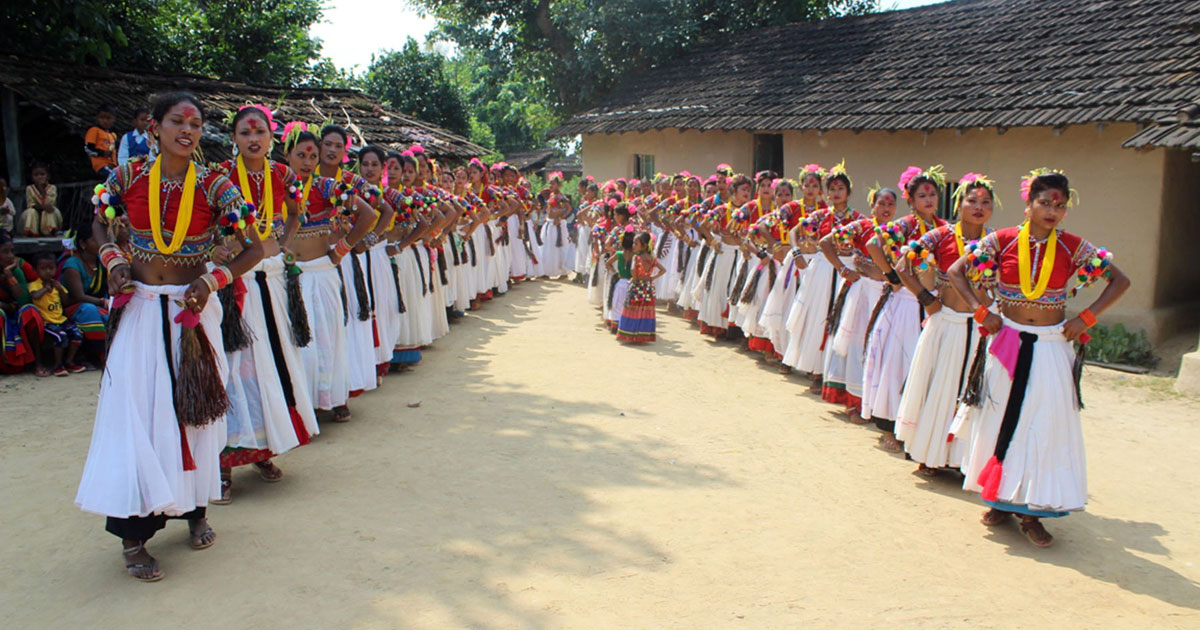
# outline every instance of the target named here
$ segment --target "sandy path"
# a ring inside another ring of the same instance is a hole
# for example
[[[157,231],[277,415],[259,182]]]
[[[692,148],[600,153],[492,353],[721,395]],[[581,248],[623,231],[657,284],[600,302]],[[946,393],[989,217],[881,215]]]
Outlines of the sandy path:
[[[661,342],[649,348],[621,347],[600,327],[579,286],[544,282],[523,286],[458,324],[413,373],[390,376],[385,389],[357,400],[352,424],[328,425],[315,443],[279,459],[286,481],[269,485],[239,468],[233,505],[209,510],[219,541],[207,552],[187,549],[185,525],[174,522],[150,543],[169,577],[149,586],[124,577],[117,541],[103,531],[103,521],[71,505],[90,435],[97,379],[1,379],[0,477],[3,488],[0,607],[8,627],[332,628],[751,628],[916,626],[1029,627],[1198,627],[1200,621],[1200,509],[1193,471],[1200,431],[1200,403],[1171,396],[1156,382],[1089,370],[1085,390],[1091,501],[1088,512],[1049,524],[1059,543],[1051,550],[1036,550],[1012,527],[990,532],[977,522],[982,507],[953,480],[913,476],[911,464],[874,448],[875,432],[847,424],[803,388],[732,347],[707,341],[674,315],[660,318]]]

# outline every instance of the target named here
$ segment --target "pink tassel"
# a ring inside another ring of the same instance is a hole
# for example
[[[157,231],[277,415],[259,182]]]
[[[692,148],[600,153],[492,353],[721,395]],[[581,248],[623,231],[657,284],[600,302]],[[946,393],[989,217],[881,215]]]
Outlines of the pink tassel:
[[[1003,472],[1002,465],[996,457],[992,456],[987,463],[981,472],[977,481],[983,488],[981,494],[984,501],[996,501],[999,487]]]

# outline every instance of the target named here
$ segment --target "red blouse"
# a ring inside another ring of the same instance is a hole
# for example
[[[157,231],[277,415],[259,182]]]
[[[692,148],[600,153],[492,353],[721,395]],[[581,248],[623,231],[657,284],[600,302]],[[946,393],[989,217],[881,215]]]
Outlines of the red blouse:
[[[1096,255],[1097,248],[1091,243],[1075,235],[1058,230],[1054,264],[1045,293],[1036,300],[1029,300],[1021,290],[1019,260],[1019,225],[998,230],[980,239],[977,253],[983,253],[998,260],[997,296],[1002,303],[1048,309],[1064,309],[1068,298],[1068,285],[1079,268]],[[1045,256],[1047,241],[1030,238],[1031,277],[1028,281],[1031,286],[1036,286]]]
[[[272,188],[273,224],[277,239],[285,223],[284,210],[285,201],[289,195],[288,189],[298,181],[297,177],[290,167],[284,164],[268,160],[266,164],[270,167]],[[266,216],[262,209],[265,184],[262,172],[252,172],[247,170],[247,174],[250,180],[249,189],[252,197],[251,201],[260,209],[260,216]],[[215,167],[224,173],[241,194],[241,181],[234,161],[226,160]]]
[[[187,236],[181,248],[170,254],[161,254],[154,240],[150,222],[149,201],[150,170],[153,162],[138,160],[128,162],[116,170],[109,178],[106,188],[110,195],[115,198],[114,204],[123,205],[130,224],[132,253],[137,259],[149,261],[156,258],[173,265],[192,266],[204,264],[214,243],[217,217],[221,214],[237,210],[242,202],[239,190],[222,174],[196,163],[196,190],[190,222],[185,228]],[[160,193],[162,241],[171,243],[183,193],[183,181],[162,181]]]

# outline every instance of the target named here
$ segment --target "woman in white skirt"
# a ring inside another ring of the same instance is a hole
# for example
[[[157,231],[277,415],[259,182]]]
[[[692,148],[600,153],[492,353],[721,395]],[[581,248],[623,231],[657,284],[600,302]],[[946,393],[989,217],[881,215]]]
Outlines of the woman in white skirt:
[[[265,257],[253,270],[219,292],[225,315],[221,328],[231,376],[226,389],[231,405],[226,417],[227,445],[221,456],[222,497],[212,503],[227,504],[232,500],[232,467],[254,464],[263,481],[278,482],[284,473],[271,459],[307,442],[319,432],[299,348],[310,343],[311,335],[301,295],[298,268],[289,256],[287,263],[282,249],[300,226],[298,179],[289,167],[266,159],[272,147],[273,115],[262,105],[245,105],[235,114],[232,125],[237,157],[219,166],[239,189],[244,202],[256,206],[258,222],[255,226]],[[237,243],[214,250],[213,264],[224,264],[237,248]]]
[[[753,183],[748,177],[742,175],[734,178],[730,185],[730,200],[713,208],[702,224],[702,231],[706,231],[711,251],[699,276],[694,292],[694,297],[702,334],[725,338],[728,324],[729,295],[734,269],[739,261],[741,240],[732,214],[751,200]]]
[[[377,211],[360,198],[346,184],[314,174],[319,158],[318,140],[302,123],[291,123],[285,128],[284,149],[290,166],[301,182],[304,218],[295,238],[288,243],[301,270],[300,285],[313,339],[301,351],[313,404],[317,410],[332,410],[334,422],[347,422],[352,417],[347,405],[350,389],[350,358],[346,328],[352,315],[348,307],[339,264],[357,242],[369,233],[378,217]],[[333,247],[328,246],[336,221],[354,220],[353,226],[345,237],[338,239]]]
[[[617,328],[628,291],[630,280],[632,276],[632,265],[635,254],[633,250],[635,237],[634,230],[622,231],[620,239],[620,249],[611,256],[606,259],[605,264],[614,281],[605,306],[605,317],[608,322],[612,333],[616,334]]]
[[[828,322],[826,345],[823,358],[823,381],[822,400],[843,406],[853,423],[862,424],[859,413],[863,391],[863,358],[866,332],[872,310],[879,298],[884,284],[884,274],[867,255],[866,244],[875,234],[874,228],[888,223],[895,216],[898,194],[890,188],[879,188],[869,191],[867,198],[872,210],[872,217],[845,225],[822,238],[819,245],[826,258],[835,268],[843,282]],[[847,249],[853,250],[853,268],[846,265],[842,256]]]
[[[945,182],[940,165],[926,170],[911,165],[901,176],[899,185],[912,213],[877,229],[876,234],[867,244],[867,249],[876,265],[883,270],[888,281],[872,314],[868,327],[864,361],[863,385],[864,391],[860,415],[865,420],[873,420],[881,432],[880,447],[889,452],[899,452],[903,447],[894,434],[901,392],[908,374],[926,312],[916,295],[902,285],[895,267],[905,268],[909,261],[901,255],[901,248],[912,239],[920,239],[927,232],[947,223],[935,215]]]
[[[783,363],[795,370],[809,374],[812,381],[811,391],[818,393],[822,390],[823,351],[827,317],[835,302],[838,279],[837,272],[825,256],[814,256],[803,275],[785,321],[788,338],[786,350],[783,354]],[[828,172],[825,179],[826,198],[831,207],[809,214],[799,225],[805,236],[819,240],[845,224],[863,219],[863,215],[847,206],[853,182],[844,168],[844,163],[839,163]],[[852,264],[851,250],[843,251],[843,264]]]
[[[387,373],[392,357],[395,340],[399,333],[400,318],[398,285],[388,249],[388,233],[394,226],[397,206],[400,202],[400,193],[386,185],[384,179],[388,165],[387,151],[379,146],[370,145],[359,151],[359,172],[369,184],[382,192],[377,206],[381,217],[365,240],[369,245],[365,257],[365,274],[368,285],[368,295],[371,302],[374,326],[373,363],[377,381]]]
[[[192,152],[199,146],[204,120],[202,105],[192,94],[174,93],[160,96],[153,105],[150,132],[156,136],[160,153],[154,162],[130,161],[117,170],[96,195],[97,211],[93,233],[100,245],[100,263],[108,269],[110,293],[114,296],[109,322],[111,344],[102,378],[91,443],[75,502],[83,511],[107,516],[105,530],[122,539],[124,567],[133,578],[144,581],[160,580],[164,575],[144,545],[171,517],[188,520],[191,547],[204,550],[216,541],[206,519],[206,504],[220,497],[219,456],[226,442],[225,414],[229,403],[224,387],[228,376],[220,327],[222,307],[211,295],[247,272],[263,257],[251,213],[246,211],[239,193],[226,177],[191,161]],[[205,264],[219,228],[243,241],[241,250],[228,265],[206,272]],[[128,221],[132,260],[112,241],[109,225]]]
[[[805,270],[817,250],[815,235],[802,228],[803,221],[809,216],[828,207],[823,200],[823,182],[826,172],[820,165],[813,163],[801,168],[799,186],[802,198],[798,201],[780,205],[779,243],[786,251],[759,317],[759,326],[772,345],[775,359],[779,360],[779,372],[786,374],[791,372],[791,367],[782,361],[782,354],[789,344],[789,334],[785,324],[791,306],[798,291]]]
[[[1127,277],[1110,262],[1111,255],[1077,236],[1059,229],[1067,214],[1072,194],[1066,176],[1040,168],[1024,180],[1021,193],[1026,204],[1026,222],[1019,226],[1002,229],[983,238],[976,249],[954,263],[949,270],[950,281],[974,310],[974,318],[992,334],[979,393],[965,398],[980,406],[972,409],[967,454],[963,463],[964,489],[979,491],[990,508],[981,519],[986,526],[1002,525],[1014,514],[1021,514],[1021,531],[1038,547],[1048,547],[1054,540],[1039,521],[1041,517],[1061,516],[1084,508],[1087,498],[1086,467],[1080,417],[1079,377],[1082,370],[1082,350],[1078,356],[1072,346],[1074,340],[1086,344],[1086,330],[1095,324],[1097,316],[1113,305],[1131,285]],[[991,313],[974,295],[967,273],[971,266],[993,264],[1000,314]],[[1081,287],[1068,288],[1076,275],[1088,282],[1106,276],[1109,284],[1092,304],[1070,320],[1065,317],[1066,300]]]
[[[571,209],[570,202],[561,192],[563,173],[556,170],[548,175],[548,184],[549,190],[545,200],[547,213],[547,219],[541,228],[542,256],[542,270],[546,276],[552,279],[557,278],[567,273],[566,249],[569,242],[568,226],[565,220]]]
[[[966,386],[970,367],[977,352],[984,349],[984,340],[975,329],[970,305],[949,283],[946,272],[954,262],[964,255],[969,247],[987,233],[986,223],[992,215],[994,200],[993,184],[985,175],[970,172],[960,180],[954,195],[954,213],[959,222],[928,231],[919,241],[914,241],[901,252],[913,263],[900,276],[908,290],[918,296],[929,317],[919,337],[897,412],[895,434],[922,474],[934,475],[943,467],[960,467],[966,439],[957,439],[950,432],[958,401]],[[973,296],[981,303],[990,304],[991,300],[986,291],[976,285]]]
[[[775,282],[781,270],[780,264],[790,248],[780,243],[786,232],[786,220],[787,208],[794,208],[795,183],[784,179],[777,179],[772,182],[774,205],[770,211],[764,211],[749,232],[750,239],[759,250],[759,255],[748,276],[739,300],[738,318],[735,322],[748,338],[748,350],[762,353],[763,359],[769,362],[776,361],[777,353],[767,331],[761,324],[761,317]]]

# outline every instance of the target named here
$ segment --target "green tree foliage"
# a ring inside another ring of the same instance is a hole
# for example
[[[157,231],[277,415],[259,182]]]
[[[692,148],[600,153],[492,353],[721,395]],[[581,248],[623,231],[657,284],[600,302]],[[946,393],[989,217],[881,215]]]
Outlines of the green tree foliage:
[[[692,45],[755,28],[834,16],[875,11],[878,0],[658,0],[417,0],[419,4],[438,18],[442,35],[466,50],[488,51],[491,63],[538,79],[543,102],[560,116],[581,110],[612,89],[625,73],[640,71],[673,58]],[[506,136],[497,130],[498,139]]]
[[[15,52],[38,55],[65,62],[145,68],[167,72],[186,72],[229,80],[290,85],[314,81],[313,63],[319,59],[320,42],[309,35],[309,27],[321,17],[321,0],[108,0],[101,2],[78,0],[39,0],[35,2],[5,2],[0,9],[0,47]]]
[[[542,96],[545,90],[544,79],[530,75],[518,68],[508,67],[485,51],[462,50],[460,54],[447,62],[452,79],[462,93],[463,99],[477,122],[472,128],[471,140],[502,153],[518,152],[544,146],[547,132],[558,122],[558,116],[549,107]]]
[[[396,110],[438,125],[464,136],[468,136],[472,128],[460,92],[447,76],[445,59],[436,52],[422,52],[414,39],[409,38],[400,51],[384,51],[378,55],[373,55],[371,64],[361,82],[365,91],[379,98]]]

